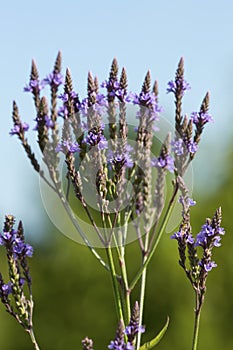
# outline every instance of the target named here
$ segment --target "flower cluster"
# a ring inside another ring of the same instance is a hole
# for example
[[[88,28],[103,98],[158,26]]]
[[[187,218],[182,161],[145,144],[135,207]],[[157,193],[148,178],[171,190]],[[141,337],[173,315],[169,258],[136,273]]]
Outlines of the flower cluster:
[[[184,78],[184,62],[182,57],[181,59],[176,72],[175,81],[169,81],[168,84],[167,93],[173,93],[175,97],[175,103],[176,107],[175,116],[175,133],[174,138],[171,144],[172,150],[175,154],[175,167],[180,175],[183,175],[187,167],[190,162],[194,157],[197,151],[201,136],[204,129],[205,124],[214,120],[208,112],[209,104],[209,93],[207,93],[201,105],[199,112],[192,112],[189,118],[187,115],[182,116],[182,100],[185,92],[191,89],[190,85]]]
[[[205,224],[203,225],[201,231],[197,235],[195,239],[189,230],[184,230],[184,227],[182,225],[179,231],[174,233],[170,238],[187,243],[189,245],[189,249],[194,249],[199,246],[203,248],[203,254],[201,258],[197,264],[202,267],[208,273],[212,268],[217,266],[215,262],[211,261],[212,251],[213,247],[221,247],[221,236],[225,234],[224,228],[220,227],[221,217],[221,209],[219,208],[216,212],[213,220],[207,219]],[[190,207],[194,203],[192,199],[190,199]]]
[[[190,222],[190,207],[197,203],[188,197],[188,191],[184,188],[184,184],[180,183],[183,194],[180,198],[180,202],[182,205],[183,209],[182,213],[183,219],[178,232],[174,233],[170,238],[177,240],[179,252],[179,262],[189,280],[190,281],[197,296],[197,302],[195,312],[197,317],[204,301],[204,297],[206,289],[206,282],[209,272],[218,265],[212,259],[212,254],[213,248],[221,246],[221,236],[225,233],[223,228],[221,226],[221,208],[217,209],[212,219],[206,219],[206,223],[202,227],[200,232],[194,237],[192,233],[192,228]],[[202,251],[201,257],[200,258],[198,248],[200,247]],[[187,259],[189,263],[189,267],[187,264]]]
[[[101,150],[105,149],[108,147],[108,143],[103,133],[105,125],[103,124],[99,127],[95,127],[89,130],[88,131],[86,137],[84,137],[83,142],[92,147],[97,146],[98,146],[98,149]]]
[[[194,154],[196,153],[198,148],[196,143],[194,141],[190,140],[185,144],[183,140],[181,138],[177,138],[179,139],[174,140],[171,142],[172,150],[175,154],[179,156],[184,155],[187,150],[190,154]]]
[[[187,91],[191,89],[191,87],[189,83],[185,80],[181,78],[179,78],[174,81],[172,80],[168,82],[167,93],[172,93],[176,94],[177,90],[181,89],[182,93],[183,94]]]
[[[78,143],[77,142],[73,142],[69,140],[64,140],[59,144],[58,144],[55,150],[57,152],[61,152],[65,154],[69,153],[68,152],[72,153],[76,153],[76,152],[80,151],[80,148]]]
[[[22,326],[28,331],[32,326],[31,321],[33,304],[32,303],[32,285],[27,258],[33,256],[33,250],[32,246],[26,243],[24,238],[22,222],[19,222],[18,228],[14,230],[14,225],[15,221],[13,216],[7,215],[6,217],[3,231],[0,235],[0,245],[5,248],[8,262],[9,274],[9,282],[5,283],[2,275],[0,273],[0,298],[6,309],[11,315],[15,317]],[[25,292],[26,285],[29,293],[29,299],[27,299]],[[9,297],[10,293],[12,296],[11,300]]]
[[[213,118],[208,112],[202,113],[204,112],[192,112],[190,118],[192,119],[193,123],[197,125],[200,124],[204,125],[209,122],[213,122]]]
[[[30,79],[29,84],[24,87],[24,92],[33,92],[37,90],[37,91],[41,91],[45,86],[45,82],[43,81],[44,80],[40,81],[37,79]]]

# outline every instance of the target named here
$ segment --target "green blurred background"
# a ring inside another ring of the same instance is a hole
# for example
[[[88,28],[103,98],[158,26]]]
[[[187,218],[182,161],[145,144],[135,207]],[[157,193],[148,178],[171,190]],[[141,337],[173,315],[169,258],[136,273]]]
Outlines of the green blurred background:
[[[40,341],[41,349],[81,349],[80,342],[86,336],[92,337],[95,342],[95,349],[104,349],[115,334],[116,321],[110,276],[96,261],[86,247],[73,242],[54,230],[48,222],[44,229],[47,233],[46,238],[35,246],[35,255],[30,264],[33,277],[35,308],[34,320],[36,333]],[[158,347],[162,349],[189,349],[191,342],[193,322],[194,296],[191,287],[178,263],[177,243],[169,239],[169,235],[165,234],[153,259],[149,269],[145,308],[144,324],[146,325],[146,332],[142,339],[148,340],[161,329],[168,315],[170,319],[170,324],[166,335]],[[232,168],[229,167],[229,177],[221,186],[218,191],[207,197],[194,192],[193,198],[198,198],[198,205],[192,209],[192,219],[194,232],[198,232],[206,217],[212,216],[216,208],[221,204],[223,211],[223,225],[226,230],[222,247],[216,250],[214,258],[219,266],[209,274],[205,304],[202,312],[199,349],[222,349],[230,350],[233,346],[232,323],[233,302],[232,297],[233,282],[232,273],[232,245],[231,200],[233,191]],[[4,309],[0,305],[0,319],[1,329],[0,348],[5,350],[22,349],[33,349],[28,337],[12,317],[5,313]],[[139,258],[137,243],[126,246],[129,251],[127,257],[133,273]],[[137,297],[135,292],[132,297]],[[41,220],[45,220],[42,215]]]
[[[231,1],[154,1],[119,1],[112,3],[104,0],[97,3],[69,0],[61,4],[53,0],[34,3],[28,0],[18,2],[14,0],[0,3],[0,40],[1,44],[0,67],[0,136],[0,148],[2,163],[0,175],[0,195],[1,223],[5,214],[11,213],[23,220],[28,240],[35,246],[35,255],[31,262],[34,289],[35,309],[35,330],[43,350],[81,349],[80,340],[87,335],[95,340],[95,349],[104,349],[115,334],[116,323],[110,278],[102,267],[98,265],[86,247],[73,242],[57,231],[49,220],[41,201],[37,175],[32,170],[16,139],[11,139],[8,134],[11,124],[10,120],[12,101],[15,97],[19,105],[23,119],[31,124],[34,117],[31,98],[21,91],[28,79],[31,59],[35,56],[42,77],[49,73],[58,50],[62,50],[64,58],[64,68],[69,65],[74,77],[74,85],[81,97],[85,96],[87,71],[92,69],[101,82],[106,79],[111,61],[115,55],[121,65],[125,65],[129,76],[129,90],[138,91],[148,68],[150,67],[153,79],[159,79],[160,101],[165,109],[164,117],[173,120],[173,102],[171,96],[165,93],[167,81],[173,78],[180,57],[184,55],[186,76],[192,87],[185,100],[184,113],[198,109],[206,90],[211,90],[211,109],[215,122],[205,132],[194,167],[194,186],[193,197],[199,204],[191,210],[194,231],[198,232],[206,217],[212,216],[216,208],[221,204],[223,212],[223,225],[227,231],[222,247],[216,250],[215,260],[219,266],[209,274],[206,298],[202,314],[199,349],[228,350],[233,348],[232,320],[233,304],[232,298],[233,282],[232,225],[231,221],[233,188],[232,163],[232,103],[233,49],[232,40],[233,24],[232,19],[233,5]],[[162,350],[173,349],[185,350],[190,348],[192,334],[194,299],[192,289],[178,264],[177,244],[165,234],[149,268],[144,322],[147,330],[142,339],[148,340],[161,329],[169,314],[170,322],[168,332],[158,348]],[[23,350],[32,349],[29,338],[0,305],[0,350]],[[129,246],[128,261],[134,270],[137,247],[135,242]],[[1,271],[5,268],[1,255]],[[36,144],[31,133],[31,144]]]

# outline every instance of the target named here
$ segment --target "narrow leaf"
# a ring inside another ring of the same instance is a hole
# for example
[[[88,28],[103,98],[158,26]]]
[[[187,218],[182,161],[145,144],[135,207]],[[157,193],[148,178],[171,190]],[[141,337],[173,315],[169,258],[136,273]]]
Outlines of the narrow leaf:
[[[161,331],[156,335],[156,337],[151,340],[152,341],[147,342],[140,347],[140,350],[149,350],[153,348],[160,342],[167,330],[169,323],[169,317],[167,317],[167,320],[165,325]]]

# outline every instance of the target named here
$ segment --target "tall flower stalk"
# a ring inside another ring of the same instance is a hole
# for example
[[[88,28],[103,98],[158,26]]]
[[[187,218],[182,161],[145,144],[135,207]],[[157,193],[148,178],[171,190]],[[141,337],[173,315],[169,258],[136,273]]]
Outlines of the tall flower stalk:
[[[188,191],[181,178],[179,183],[182,194],[180,198],[180,202],[183,208],[182,213],[183,218],[178,232],[174,233],[170,238],[177,240],[179,253],[179,262],[192,286],[195,294],[195,316],[193,337],[192,350],[197,350],[200,321],[201,312],[206,291],[206,283],[209,272],[218,265],[212,260],[212,252],[213,248],[221,246],[221,236],[225,233],[223,228],[220,226],[222,217],[221,212],[221,208],[217,209],[212,219],[206,219],[206,223],[202,227],[201,231],[194,238],[190,221],[190,207],[196,204],[188,195]],[[198,249],[202,251],[199,258]]]

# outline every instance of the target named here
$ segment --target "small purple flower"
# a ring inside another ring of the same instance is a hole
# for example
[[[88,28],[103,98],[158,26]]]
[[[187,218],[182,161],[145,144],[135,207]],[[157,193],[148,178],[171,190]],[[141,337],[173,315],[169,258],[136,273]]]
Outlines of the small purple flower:
[[[6,283],[8,284],[3,284],[1,288],[2,293],[6,296],[7,296],[12,293],[12,283],[10,282]]]
[[[2,234],[0,234],[0,245],[6,246],[7,245],[13,241],[14,241],[16,233],[16,231],[14,230],[9,231],[11,232],[7,231],[6,233],[4,230]]]
[[[180,196],[179,199],[179,203],[181,203],[183,207],[184,206],[188,206],[186,207],[194,206],[196,205],[196,201],[195,201],[191,198],[189,197],[185,198],[184,196]]]
[[[139,333],[144,333],[145,331],[145,327],[141,325],[142,326],[135,325],[137,326],[133,325],[130,325],[126,327],[125,330],[125,334],[128,336],[132,336],[132,335],[134,336]]]
[[[114,153],[111,149],[108,153],[108,160],[111,165],[116,169],[120,169],[124,166],[127,168],[132,168],[134,164],[134,163],[129,153],[131,149],[130,145],[128,149],[124,154],[118,153]]]
[[[180,138],[178,140],[174,140],[171,142],[172,150],[175,153],[180,156],[181,155],[183,155],[185,151],[185,148],[187,148],[188,152],[192,154],[196,153],[198,148],[196,142],[192,141],[186,142]]]
[[[102,138],[101,136],[98,144],[98,148],[99,150],[103,150],[108,148],[108,142],[104,136],[102,134]]]
[[[172,81],[169,81],[167,85],[168,85],[167,89],[167,93],[172,93],[170,92],[175,93],[176,89],[176,83],[175,82],[171,80]]]
[[[209,122],[213,122],[213,118],[207,111],[206,113],[192,112],[190,116],[190,117],[192,120],[194,124],[199,124],[203,125]]]
[[[224,228],[220,227],[219,226],[216,230],[217,234],[224,235],[225,233],[225,232]]]
[[[172,81],[172,80],[168,82],[167,93],[173,93],[175,94],[180,83],[181,84],[182,82],[182,92],[184,93],[186,91],[191,89],[191,87],[188,82],[184,80],[174,81]]]
[[[23,123],[20,125],[16,125],[18,124],[14,125],[14,126],[9,133],[11,136],[15,135],[19,135],[22,129],[24,132],[29,130],[29,125],[27,123]]]
[[[65,119],[68,117],[68,110],[66,106],[64,105],[60,107],[59,106],[58,112],[58,116],[59,116]]]
[[[170,239],[174,239],[179,240],[183,238],[184,233],[182,231],[179,231],[175,232],[172,236],[171,234]]]
[[[74,153],[79,152],[80,148],[77,142],[72,142],[68,140],[64,140],[56,147],[55,151],[58,152],[63,152],[65,154],[69,153],[67,152]]]
[[[174,159],[169,155],[164,156],[166,157],[159,156],[158,158],[154,158],[151,163],[153,167],[162,168],[163,168],[171,172],[174,172]]]
[[[77,106],[80,111],[85,115],[87,114],[89,106],[88,105],[88,98],[84,98],[81,102],[80,104],[79,102]]]
[[[105,149],[108,147],[108,143],[104,135],[103,136],[103,131],[105,127],[105,125],[103,124],[97,127],[93,127],[92,129],[88,130],[88,132],[83,141],[83,143],[85,143],[92,147],[98,145],[99,150],[104,149]]]
[[[221,242],[221,237],[220,236],[216,236],[215,238],[214,236],[214,239],[213,243],[215,247],[220,247],[221,245],[220,240]]]
[[[179,139],[175,141],[174,139],[171,143],[172,149],[172,151],[178,155],[182,155],[184,152],[184,143],[182,139],[180,137]]]
[[[96,93],[96,104],[102,107],[106,107],[107,105],[107,103],[105,95],[103,94],[98,93],[97,95]]]
[[[206,272],[209,272],[213,269],[211,268],[217,267],[217,265],[214,261],[210,261],[206,263],[203,263],[203,261],[200,261],[199,265],[204,268]]]
[[[187,146],[189,153],[193,154],[197,152],[198,147],[196,143],[197,142],[189,141],[189,144],[188,142]]]
[[[67,102],[68,100],[68,94],[66,93],[62,93],[64,94],[61,94],[57,97],[60,99],[64,102]]]
[[[45,125],[48,129],[53,128],[54,124],[54,123],[50,118],[50,117],[46,115],[47,116],[44,116],[45,121]],[[35,119],[36,123],[35,128],[34,126],[33,130],[38,130],[38,125],[42,120],[42,118],[40,117],[38,117]]]
[[[53,85],[58,86],[64,83],[64,79],[61,73],[55,73],[53,72],[46,76],[45,80],[44,78],[43,81],[44,85]]]
[[[68,95],[68,93],[64,93],[59,95],[58,98],[62,100],[63,102],[67,102],[69,98],[69,94],[70,95],[70,97],[74,99],[78,96],[76,92],[75,91],[71,91]]]
[[[108,349],[117,350],[134,350],[134,346],[129,343],[125,344],[124,341],[122,341],[114,340],[113,342],[112,340],[108,346]]]
[[[212,226],[212,224],[207,222],[207,223],[203,225],[201,230],[198,234],[196,238],[196,246],[201,246],[205,247],[208,243],[212,241],[214,246],[218,247],[221,245],[220,242],[221,239],[219,235],[224,235],[225,233],[224,229],[220,227],[215,228],[215,227]]]
[[[153,118],[151,119],[155,120],[158,120],[159,116],[159,115],[163,110],[163,108],[158,105],[155,95],[152,93],[147,93],[141,92],[139,95],[131,92],[128,96],[128,99],[132,101],[133,104],[148,107],[146,108],[150,108],[149,112],[151,113],[152,111]],[[140,118],[140,113],[138,113],[137,117]]]
[[[196,246],[202,246],[207,244],[207,238],[205,232],[201,231],[197,234],[196,239],[195,247]]]
[[[12,249],[13,253],[18,254],[16,255],[21,255],[23,253],[25,246],[24,242],[19,238],[16,238],[13,243]]]
[[[24,92],[33,92],[34,89],[38,89],[36,90],[41,91],[44,87],[45,85],[43,79],[41,82],[38,80],[30,80],[29,84],[24,87]]]
[[[106,80],[103,82],[102,82],[100,86],[103,88],[106,88],[109,94],[109,96],[115,97],[120,89],[120,83],[118,81],[114,80],[114,81],[110,79],[111,80]],[[122,95],[122,91],[121,93],[120,91],[119,96]]]
[[[191,235],[193,234],[189,234],[186,239],[186,242],[190,244],[190,245],[194,245],[195,244],[195,240],[193,236]]]

